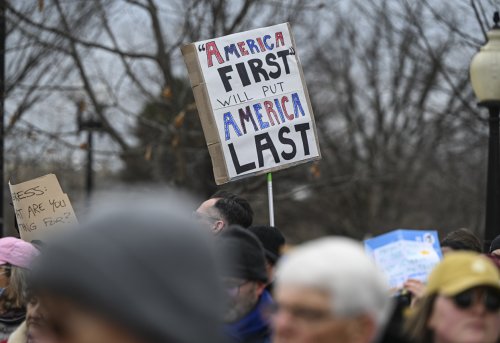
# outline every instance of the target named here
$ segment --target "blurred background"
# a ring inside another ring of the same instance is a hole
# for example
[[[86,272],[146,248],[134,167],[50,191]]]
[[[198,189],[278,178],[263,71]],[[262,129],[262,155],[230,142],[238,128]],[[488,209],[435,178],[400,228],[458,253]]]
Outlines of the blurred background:
[[[323,159],[317,163],[303,165],[274,174],[276,223],[292,243],[327,234],[338,234],[361,238],[395,228],[417,228],[438,229],[442,237],[449,230],[466,227],[480,235],[483,226],[486,181],[487,111],[477,108],[470,84],[468,70],[471,57],[486,40],[485,33],[492,24],[492,16],[500,1],[486,0],[407,0],[85,0],[48,0],[6,1],[1,15],[6,19],[5,88],[5,215],[7,232],[13,232],[13,214],[7,182],[17,183],[54,171],[78,213],[87,205],[88,159],[91,152],[93,190],[102,192],[142,185],[186,190],[201,201],[216,190],[209,156],[180,49],[183,44],[287,21],[291,23],[314,109]],[[231,183],[222,188],[241,194],[250,201],[256,213],[254,223],[268,223],[266,179],[262,176]]]

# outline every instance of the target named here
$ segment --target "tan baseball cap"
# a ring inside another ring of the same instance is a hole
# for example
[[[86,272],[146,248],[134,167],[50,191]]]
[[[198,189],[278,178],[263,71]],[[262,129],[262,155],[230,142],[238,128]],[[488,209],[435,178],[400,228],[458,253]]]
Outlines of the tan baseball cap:
[[[496,266],[486,257],[473,252],[459,251],[461,252],[451,252],[445,255],[444,259],[438,264],[430,274],[425,292],[425,296],[439,293],[448,296],[454,296],[462,292],[475,287],[484,286],[492,287],[500,290],[500,274]]]

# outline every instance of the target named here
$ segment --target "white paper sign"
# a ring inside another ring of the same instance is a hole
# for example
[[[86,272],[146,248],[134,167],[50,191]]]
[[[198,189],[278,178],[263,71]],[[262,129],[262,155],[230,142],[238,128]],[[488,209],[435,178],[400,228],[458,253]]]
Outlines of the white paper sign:
[[[397,230],[364,241],[367,252],[374,260],[379,267],[386,275],[389,283],[392,288],[401,288],[407,279],[416,279],[425,283],[429,274],[442,257],[442,253],[440,249],[438,236],[436,231],[412,230]]]
[[[288,24],[281,24],[253,30],[195,43],[203,78],[207,89],[209,101],[215,120],[229,179],[239,178],[246,175],[281,169],[286,166],[320,158],[319,148],[314,120],[307,91],[291,33]]]

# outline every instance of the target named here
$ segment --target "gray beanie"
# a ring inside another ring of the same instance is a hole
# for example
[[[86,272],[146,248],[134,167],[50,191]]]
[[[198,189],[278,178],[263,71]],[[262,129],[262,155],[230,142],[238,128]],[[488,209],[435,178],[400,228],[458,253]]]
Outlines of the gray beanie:
[[[246,280],[267,282],[266,266],[264,249],[261,243],[256,236],[247,229],[244,229],[238,226],[232,226],[222,231],[222,232],[217,238],[217,250],[219,261],[221,264],[221,274],[225,277],[229,277],[240,278]]]
[[[220,334],[222,310],[221,288],[218,280],[213,248],[208,234],[189,221],[175,216],[136,210],[112,214],[82,226],[46,244],[34,269],[32,282],[35,290],[43,291],[67,297],[84,307],[99,314],[148,342],[209,343],[220,343]]]

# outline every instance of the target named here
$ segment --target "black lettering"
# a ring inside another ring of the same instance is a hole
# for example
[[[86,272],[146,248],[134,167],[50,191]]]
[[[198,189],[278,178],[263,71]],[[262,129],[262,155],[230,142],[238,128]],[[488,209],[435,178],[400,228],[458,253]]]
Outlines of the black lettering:
[[[218,72],[222,82],[227,93],[228,92],[232,90],[229,80],[233,78],[229,75],[226,75],[230,72],[234,70],[233,69],[231,65],[227,65],[229,66],[224,66],[217,69]]]
[[[23,195],[24,193],[24,191],[20,191],[15,193],[16,194],[15,198],[18,200],[21,200],[25,198]]]
[[[280,77],[281,73],[281,69],[279,63],[276,62],[276,56],[272,53],[270,53],[266,55],[266,61],[267,65],[274,67],[276,67],[276,71],[272,72],[269,72],[269,76],[274,79],[278,79]]]
[[[54,218],[50,217],[46,217],[48,218],[44,218],[43,221],[45,225],[45,227],[52,226],[62,223],[64,223],[64,218],[62,217],[56,217]]]
[[[35,223],[32,223],[28,225],[27,224],[19,223],[18,226],[20,231],[29,232],[31,232],[37,229],[37,225],[36,227]]]
[[[65,201],[64,200],[60,200],[58,201],[54,199],[53,200],[49,200],[49,204],[53,206],[52,207],[53,212],[54,212],[59,208],[66,207]]]
[[[238,175],[256,168],[255,164],[254,162],[248,163],[242,166],[240,166],[238,158],[235,151],[233,143],[228,144],[228,145],[233,163],[235,167],[236,172]]]
[[[248,73],[247,71],[244,63],[239,63],[235,64],[236,68],[241,80],[243,86],[247,86],[251,84],[251,82],[249,78]]]
[[[278,135],[279,139],[279,141],[283,144],[288,145],[292,147],[292,151],[288,153],[284,151],[280,154],[285,160],[289,160],[293,159],[296,155],[297,150],[295,144],[293,140],[284,136],[285,133],[290,133],[290,129],[287,127],[282,127],[279,131]]]
[[[22,198],[28,198],[34,196],[35,194],[34,190],[31,187],[30,189],[26,189],[24,192],[24,197]]]
[[[282,58],[284,66],[285,66],[285,70],[286,74],[289,74],[290,72],[288,63],[287,58],[287,57],[290,53],[289,50],[283,50],[278,52],[277,51],[277,56]]]
[[[307,133],[306,131],[310,129],[310,127],[309,123],[302,123],[304,124],[299,124],[294,126],[296,132],[300,132],[301,134],[302,141],[303,143],[304,153],[306,156],[310,154],[309,149],[309,147],[307,137]]]
[[[255,138],[256,147],[258,158],[259,167],[263,167],[264,165],[263,151],[269,149],[271,152],[276,163],[279,163],[279,156],[277,151],[268,133],[261,133],[263,134],[256,135]],[[265,143],[262,142],[265,141]]]
[[[18,221],[23,219],[23,213],[22,209],[17,209],[16,211],[15,209],[15,214]]]
[[[35,196],[44,194],[44,191],[39,188],[41,186],[36,186],[25,190],[14,193],[12,193],[13,201],[17,201]]]
[[[32,189],[34,193],[34,195],[42,195],[46,193],[38,187],[40,187],[41,186],[36,186],[32,188]]]
[[[255,82],[260,82],[261,80],[259,74],[263,76],[266,81],[269,80],[269,76],[268,76],[266,71],[262,68],[263,64],[262,60],[258,59],[252,59],[248,61],[249,65],[253,76],[255,80]]]
[[[28,207],[28,218],[31,218],[32,214],[35,218],[36,214],[39,214],[45,210],[43,207],[43,203],[36,204],[36,203],[29,206]]]

